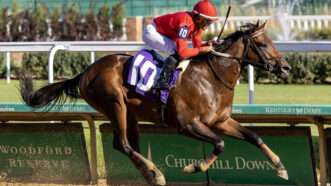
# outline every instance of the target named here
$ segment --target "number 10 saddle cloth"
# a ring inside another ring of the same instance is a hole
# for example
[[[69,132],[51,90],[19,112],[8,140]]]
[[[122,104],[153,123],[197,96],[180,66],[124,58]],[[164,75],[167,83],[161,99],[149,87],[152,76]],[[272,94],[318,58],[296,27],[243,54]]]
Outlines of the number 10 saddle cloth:
[[[184,72],[187,67],[190,61],[188,60],[181,61],[175,71],[172,75],[168,83],[170,88],[169,90],[160,90],[159,94],[153,89],[160,75],[162,65],[164,61],[163,57],[158,54],[152,50],[143,49],[139,51],[135,55],[130,62],[127,80],[128,84],[134,87],[136,92],[141,95],[146,96],[152,99],[160,99],[160,101],[166,105],[168,98],[170,89],[175,87],[176,81],[180,76],[182,72]]]

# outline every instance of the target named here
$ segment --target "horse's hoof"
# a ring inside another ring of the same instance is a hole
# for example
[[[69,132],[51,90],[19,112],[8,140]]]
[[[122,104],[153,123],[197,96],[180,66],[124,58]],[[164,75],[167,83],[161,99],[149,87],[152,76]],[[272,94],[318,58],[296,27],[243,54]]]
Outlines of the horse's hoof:
[[[155,168],[154,173],[155,174],[153,184],[157,186],[162,186],[166,185],[166,181],[164,176],[161,171],[160,172],[157,168],[156,170]]]
[[[195,173],[196,172],[196,168],[194,164],[190,164],[190,165],[184,167],[183,171],[186,173]]]
[[[158,186],[162,186],[166,185],[166,181],[164,176],[160,170],[156,167],[154,165],[153,169],[146,170],[146,171],[143,175],[148,183],[149,185]]]
[[[197,162],[199,163],[194,163],[189,165],[183,168],[185,169],[183,171],[186,173],[192,173],[203,172],[207,171],[208,167],[206,164],[207,163],[201,162]]]
[[[154,185],[157,186],[165,186],[166,185],[166,181],[164,177],[165,176],[156,178],[155,179]]]
[[[277,173],[278,176],[286,180],[288,180],[288,174],[286,169],[280,169],[282,170],[278,170]]]

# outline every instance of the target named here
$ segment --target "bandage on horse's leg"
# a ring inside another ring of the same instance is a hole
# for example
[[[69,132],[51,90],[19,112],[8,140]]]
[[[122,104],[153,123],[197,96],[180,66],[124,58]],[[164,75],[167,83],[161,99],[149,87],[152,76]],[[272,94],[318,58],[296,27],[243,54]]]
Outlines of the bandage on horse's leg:
[[[208,170],[208,169],[214,162],[217,158],[218,155],[224,151],[224,141],[204,124],[201,122],[197,120],[196,120],[192,122],[192,124],[186,126],[185,134],[197,139],[210,143],[214,145],[214,149],[210,157],[203,160],[203,161],[191,164],[185,167],[184,168],[184,172],[189,173],[204,172]]]
[[[239,122],[236,121],[231,118],[230,118],[224,122],[216,123],[215,128],[219,130],[225,134],[239,139],[244,140],[254,145],[260,149],[274,166],[277,170],[277,172],[278,176],[282,178],[287,180],[288,176],[287,172],[280,159],[263,141],[256,133],[244,127],[240,126]]]

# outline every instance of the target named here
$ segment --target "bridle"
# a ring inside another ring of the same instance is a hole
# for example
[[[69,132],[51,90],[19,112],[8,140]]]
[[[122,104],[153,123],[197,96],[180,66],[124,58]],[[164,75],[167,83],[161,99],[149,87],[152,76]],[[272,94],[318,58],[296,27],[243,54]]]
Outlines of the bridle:
[[[252,34],[248,34],[243,36],[243,40],[245,48],[243,54],[243,56],[241,60],[243,65],[251,64],[252,65],[266,70],[270,72],[274,70],[274,68],[272,64],[268,61],[278,61],[282,59],[282,56],[272,57],[269,56],[273,56],[267,51],[262,49],[261,47],[257,46],[257,45],[254,39],[260,35],[264,33],[264,29],[260,29]],[[250,47],[255,53],[256,53],[259,58],[261,62],[262,63],[254,63],[254,61],[248,60],[248,52]],[[266,56],[268,55],[269,57]]]
[[[264,29],[263,28],[251,33],[241,33],[244,35],[240,36],[243,38],[244,47],[244,51],[241,57],[236,57],[231,55],[227,53],[219,52],[219,50],[224,51],[228,48],[235,42],[229,42],[224,44],[227,46],[222,46],[222,44],[214,48],[217,49],[211,52],[212,55],[208,55],[208,64],[212,71],[215,77],[224,84],[224,86],[231,90],[234,90],[234,87],[232,86],[217,73],[216,72],[214,67],[213,66],[213,58],[216,57],[221,57],[229,59],[233,59],[238,62],[241,66],[244,66],[250,64],[257,67],[264,69],[270,72],[274,70],[274,66],[270,63],[268,62],[273,60],[278,61],[282,59],[282,56],[272,57],[269,56],[272,56],[269,52],[264,50],[256,44],[255,38],[264,33]],[[256,62],[248,59],[248,55],[249,49],[252,49],[259,58],[260,59],[260,63],[256,63]],[[269,57],[267,57],[268,54]]]

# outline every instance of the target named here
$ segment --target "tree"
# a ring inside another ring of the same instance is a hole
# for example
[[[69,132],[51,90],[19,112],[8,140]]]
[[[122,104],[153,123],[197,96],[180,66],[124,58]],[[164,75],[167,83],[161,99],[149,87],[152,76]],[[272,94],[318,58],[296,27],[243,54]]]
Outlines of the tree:
[[[98,27],[96,17],[93,11],[94,10],[90,10],[85,16],[85,20],[86,26],[85,25],[86,33],[86,37],[85,39],[90,41],[93,40],[97,40]]]
[[[48,14],[48,9],[46,5],[38,2],[35,9],[32,13],[32,16],[30,16],[30,20],[29,20],[31,28],[30,30],[33,31],[32,40],[34,41],[39,40],[43,40],[45,41],[48,36],[48,28],[47,21],[49,13]]]
[[[103,5],[100,9],[97,16],[99,31],[99,36],[98,34],[99,40],[109,40],[111,36],[110,24],[109,23],[110,18],[109,7],[107,5]]]
[[[0,10],[1,13],[0,18],[0,41],[10,41],[10,30],[9,30],[6,28],[10,25],[9,8],[4,8]]]
[[[123,34],[123,23],[124,13],[124,9],[123,5],[124,3],[123,1],[117,4],[112,7],[111,17],[113,29],[112,38],[116,38],[119,39]]]
[[[50,23],[52,32],[50,38],[52,40],[59,40],[62,32],[61,26],[62,26],[60,22],[60,17],[61,13],[59,8],[54,8],[52,12],[50,18]]]
[[[64,11],[64,18],[62,24],[62,35],[60,39],[63,40],[68,41],[72,41],[77,40],[78,33],[77,30],[77,25],[80,20],[80,17],[79,12],[75,6],[74,5],[74,4],[72,5]]]

